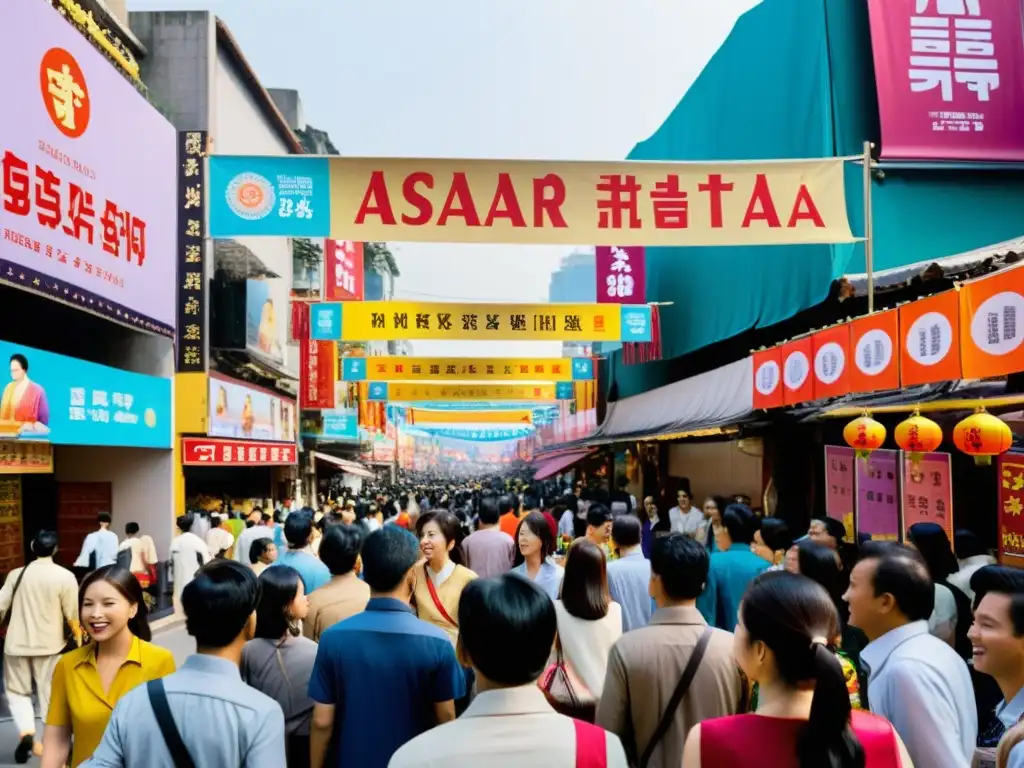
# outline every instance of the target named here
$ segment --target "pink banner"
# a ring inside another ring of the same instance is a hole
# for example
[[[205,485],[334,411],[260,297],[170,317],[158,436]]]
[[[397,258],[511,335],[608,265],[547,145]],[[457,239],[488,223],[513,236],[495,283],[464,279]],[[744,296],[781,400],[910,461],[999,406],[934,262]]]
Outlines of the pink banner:
[[[868,459],[856,461],[857,481],[857,532],[871,534],[873,540],[897,540],[899,531],[898,450],[882,449],[873,452]]]
[[[882,158],[893,159],[991,161],[1024,161],[1024,88],[1024,36],[1022,32],[1022,3],[1018,0],[868,0],[882,134]]]
[[[904,460],[903,491],[903,515],[905,532],[916,522],[932,522],[941,524],[953,542],[953,525],[951,467],[951,456],[947,453],[928,453],[915,467],[906,453]]]
[[[645,249],[641,246],[596,246],[597,302],[602,303],[637,304],[645,303]]]
[[[827,515],[842,522],[846,528],[847,537],[850,541],[854,540],[853,520],[854,498],[854,470],[855,454],[853,449],[845,446],[825,446],[826,510]]]

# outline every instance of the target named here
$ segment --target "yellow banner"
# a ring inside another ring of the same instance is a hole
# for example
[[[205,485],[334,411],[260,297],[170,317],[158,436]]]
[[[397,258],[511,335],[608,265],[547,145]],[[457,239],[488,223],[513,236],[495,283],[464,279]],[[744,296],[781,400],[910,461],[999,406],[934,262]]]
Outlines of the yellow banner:
[[[342,365],[345,380],[394,381],[420,380],[425,381],[570,381],[574,379],[572,358],[531,358],[527,359],[483,358],[438,358],[373,356],[375,357],[346,359]],[[580,365],[589,372],[592,366],[590,359],[581,359]],[[589,379],[592,375],[575,377]]]
[[[464,410],[437,410],[417,408],[409,408],[407,418],[408,424],[413,425],[497,423],[504,424],[532,424],[532,411],[524,409],[520,410],[482,410],[476,411]]]
[[[493,160],[330,158],[331,238],[365,241],[636,245],[641,246],[753,245],[854,242],[846,212],[843,161],[838,159],[745,162],[556,162]]]
[[[473,400],[488,401],[554,401],[556,397],[556,384],[483,384],[465,385],[449,384],[389,382],[385,384],[371,383],[369,387],[369,398],[402,402],[447,401],[469,401]]]

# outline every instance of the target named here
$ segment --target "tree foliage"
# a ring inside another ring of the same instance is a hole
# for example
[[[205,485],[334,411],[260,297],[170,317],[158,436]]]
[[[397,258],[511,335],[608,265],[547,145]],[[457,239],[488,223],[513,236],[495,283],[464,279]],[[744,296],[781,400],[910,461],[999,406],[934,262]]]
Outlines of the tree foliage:
[[[395,258],[387,244],[382,242],[366,242],[364,245],[364,258],[366,263],[374,267],[378,272],[387,273],[395,277],[400,277],[400,271]]]
[[[322,263],[323,259],[323,249],[321,245],[307,238],[295,238],[293,241],[293,254],[298,257],[306,267],[313,268]]]

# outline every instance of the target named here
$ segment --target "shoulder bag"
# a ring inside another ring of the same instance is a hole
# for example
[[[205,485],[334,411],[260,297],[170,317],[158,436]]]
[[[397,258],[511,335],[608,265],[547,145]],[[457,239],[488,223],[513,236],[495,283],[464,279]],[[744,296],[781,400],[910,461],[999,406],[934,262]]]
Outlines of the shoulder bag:
[[[424,563],[424,576],[427,588],[435,607],[443,618],[457,630],[460,626],[448,613],[439,597],[430,575],[427,565]]]
[[[176,768],[197,768],[183,741],[170,709],[166,694],[163,680],[159,678],[147,683],[148,696],[165,743],[171,755]]]
[[[547,668],[538,683],[548,702],[556,712],[590,724],[595,720],[597,703],[584,683],[574,673],[564,657],[560,639],[556,637],[556,661]]]
[[[646,768],[652,756],[655,749],[664,737],[674,721],[676,712],[691,685],[708,646],[713,630],[709,625],[704,631],[697,643],[672,696],[650,741],[644,751],[639,762],[639,768]]]

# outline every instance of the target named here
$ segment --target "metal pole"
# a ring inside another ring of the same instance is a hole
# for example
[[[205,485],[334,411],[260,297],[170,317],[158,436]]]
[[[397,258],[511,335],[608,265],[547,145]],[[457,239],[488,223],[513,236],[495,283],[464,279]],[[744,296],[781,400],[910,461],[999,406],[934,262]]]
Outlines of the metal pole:
[[[874,313],[874,278],[873,255],[873,224],[872,201],[872,159],[871,154],[873,147],[872,141],[864,141],[863,171],[864,235],[865,267],[867,276],[868,314]]]

